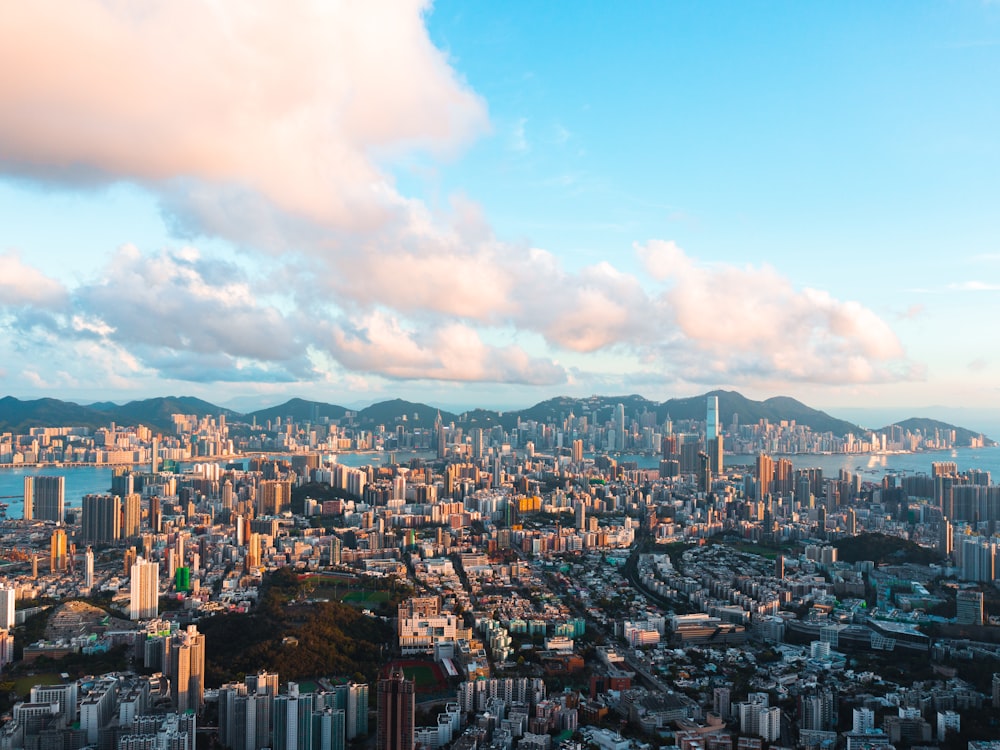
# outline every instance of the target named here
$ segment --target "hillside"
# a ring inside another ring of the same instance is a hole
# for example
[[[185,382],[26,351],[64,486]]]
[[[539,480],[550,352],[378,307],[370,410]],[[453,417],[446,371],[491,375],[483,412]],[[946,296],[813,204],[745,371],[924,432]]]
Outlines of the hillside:
[[[209,415],[217,417],[224,414],[229,418],[237,415],[233,412],[197,398],[168,396],[131,402],[105,411],[107,420],[126,425],[136,425],[141,424],[162,432],[172,433],[174,429],[171,414],[184,414],[202,416]]]
[[[457,415],[425,404],[411,402],[401,399],[395,399],[377,403],[358,411],[357,422],[363,426],[376,426],[382,424],[388,427],[405,420],[411,428],[416,427],[432,428],[439,413],[443,422],[447,424],[458,419]]]
[[[971,440],[980,438],[983,434],[933,419],[913,417],[882,428],[878,432],[888,432],[891,426],[896,426],[914,433],[918,431],[925,435],[933,435],[935,431],[948,432],[954,430],[956,434],[955,441],[957,445],[968,446]],[[987,444],[996,445],[995,441],[987,438]]]
[[[50,398],[22,401],[10,396],[0,399],[0,432],[5,431],[24,433],[33,427],[62,426],[75,426],[95,428],[108,424],[108,417],[100,411],[73,403]]]
[[[859,434],[864,431],[858,425],[832,417],[824,412],[809,407],[790,397],[775,397],[762,401],[753,401],[736,392],[717,390],[703,395],[680,399],[671,399],[661,404],[657,410],[658,418],[662,420],[669,414],[674,421],[689,419],[703,421],[706,417],[706,396],[717,396],[719,401],[719,416],[721,424],[727,429],[736,415],[739,424],[755,424],[764,418],[772,423],[794,420],[798,424],[805,425],[815,432],[829,432],[841,436],[849,432]]]
[[[519,421],[560,424],[570,416],[586,417],[590,424],[603,424],[614,418],[618,404],[623,404],[627,418],[638,418],[645,414],[653,414],[658,425],[669,417],[676,423],[688,420],[704,422],[706,415],[706,396],[716,396],[719,401],[720,421],[727,430],[736,418],[739,425],[755,424],[764,419],[770,422],[793,421],[816,432],[828,432],[841,436],[847,433],[861,434],[866,431],[857,425],[812,408],[792,398],[779,396],[762,401],[751,400],[736,392],[717,390],[704,395],[673,399],[659,403],[638,395],[551,398],[524,409],[502,412],[486,409],[475,409],[459,415],[430,405],[398,399],[379,402],[358,411],[351,421],[362,428],[372,429],[382,424],[389,428],[404,422],[410,427],[431,429],[439,414],[444,424],[455,424],[464,429],[502,427],[510,431]],[[167,433],[174,431],[171,414],[226,415],[231,424],[256,422],[260,425],[280,417],[301,422],[326,419],[343,420],[349,412],[345,407],[330,403],[294,398],[276,406],[242,415],[194,397],[165,397],[134,401],[121,405],[107,400],[86,406],[50,398],[24,401],[8,396],[0,399],[0,431],[23,433],[32,427],[76,426],[94,429],[107,426],[112,422],[122,425],[145,425],[156,431]],[[959,445],[965,445],[980,433],[932,419],[912,418],[896,424],[912,431],[955,431]]]
[[[257,424],[263,424],[270,420],[274,420],[279,417],[283,419],[290,417],[295,421],[317,421],[324,418],[335,420],[342,419],[348,410],[342,406],[321,402],[305,400],[300,398],[293,398],[280,405],[259,410],[243,415],[243,421],[249,422],[256,418]]]

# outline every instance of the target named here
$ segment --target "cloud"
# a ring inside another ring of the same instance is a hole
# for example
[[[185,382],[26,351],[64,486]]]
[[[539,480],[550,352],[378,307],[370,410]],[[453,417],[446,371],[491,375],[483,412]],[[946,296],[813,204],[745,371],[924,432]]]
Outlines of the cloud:
[[[453,381],[480,381],[537,385],[553,385],[565,382],[566,376],[564,369],[547,359],[531,357],[517,346],[498,347],[487,345],[473,328],[460,324],[449,324],[435,330],[419,332],[405,328],[396,318],[382,312],[376,312],[353,324],[332,328],[330,335],[330,351],[337,361],[350,370],[374,373],[394,379],[427,379]]]
[[[23,263],[19,254],[13,251],[0,254],[0,307],[8,306],[12,307],[29,305],[45,308],[62,306],[66,297],[66,291],[61,283],[44,275],[38,270]]]
[[[43,0],[7,8],[0,32],[0,164],[8,172],[47,181],[71,183],[125,180],[137,182],[163,194],[165,207],[193,229],[241,237],[246,215],[269,216],[279,225],[311,225],[361,229],[383,222],[401,200],[379,161],[415,148],[448,155],[488,127],[484,103],[461,81],[428,37],[422,18],[429,4],[420,0],[325,3],[291,0],[279,6],[264,2],[218,4],[194,0],[134,4],[80,0]]]
[[[143,5],[93,0],[12,4],[0,26],[0,171],[49,183],[88,186],[95,182],[129,181],[156,194],[165,217],[179,238],[223,237],[242,250],[242,262],[222,261],[188,246],[153,253],[125,245],[89,279],[68,290],[11,254],[0,255],[0,300],[9,327],[42,348],[71,343],[84,361],[122,356],[122,373],[203,382],[316,382],[344,372],[402,379],[557,385],[590,376],[559,362],[614,356],[675,380],[716,383],[755,379],[826,382],[880,382],[918,377],[889,326],[866,306],[795,285],[770,266],[701,263],[673,242],[656,240],[633,247],[644,273],[631,273],[608,261],[570,270],[547,250],[499,240],[475,203],[460,196],[441,210],[398,191],[390,169],[413,149],[447,158],[489,127],[485,104],[459,77],[430,39],[423,20],[429,4],[416,0],[345,3],[214,3],[180,0]],[[529,149],[526,117],[511,125],[511,147]],[[280,253],[281,267],[271,276],[260,270]],[[556,127],[556,142],[570,136]]]
[[[914,377],[897,336],[881,318],[858,302],[837,300],[823,290],[794,288],[790,281],[768,266],[699,265],[673,242],[653,241],[636,247],[636,253],[650,274],[665,285],[658,296],[659,326],[674,335],[661,336],[663,348],[685,379],[701,382],[735,381],[749,377],[821,382],[877,382]]]
[[[1000,284],[996,283],[991,283],[975,280],[969,281],[952,283],[947,285],[947,289],[954,291],[989,292],[1000,291]]]

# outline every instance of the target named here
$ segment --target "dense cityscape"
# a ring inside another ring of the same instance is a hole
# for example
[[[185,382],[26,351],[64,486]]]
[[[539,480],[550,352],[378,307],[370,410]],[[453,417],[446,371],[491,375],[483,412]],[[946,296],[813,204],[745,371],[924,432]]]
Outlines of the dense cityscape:
[[[374,428],[361,427],[352,411],[341,419],[281,417],[245,424],[221,415],[173,415],[171,433],[136,425],[36,427],[0,435],[0,464],[34,467],[1,524],[0,646],[5,706],[0,749],[194,750],[195,746],[244,750],[443,749],[548,750],[555,748],[726,750],[889,747],[995,748],[1000,726],[1000,597],[996,589],[1000,490],[987,470],[959,469],[949,451],[959,446],[955,430],[913,431],[898,426],[839,437],[790,422],[743,424],[708,395],[702,420],[672,420],[618,406],[536,422],[477,427],[404,413]],[[926,472],[873,474],[794,467],[788,453],[923,451]],[[108,491],[73,497],[61,468],[74,464],[114,466]],[[629,457],[646,453],[645,469]]]
[[[3,3],[0,31],[0,750],[1000,750],[1000,360],[990,325],[1000,314],[1000,0],[629,2],[498,0],[35,0]]]

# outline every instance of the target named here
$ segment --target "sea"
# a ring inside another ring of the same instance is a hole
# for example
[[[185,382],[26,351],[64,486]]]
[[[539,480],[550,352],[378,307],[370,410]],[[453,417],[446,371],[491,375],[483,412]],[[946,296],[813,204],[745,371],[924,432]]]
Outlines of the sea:
[[[951,461],[956,463],[959,471],[974,469],[989,471],[994,482],[1000,479],[1000,446],[910,453],[862,454],[798,454],[772,457],[791,459],[794,468],[821,468],[825,477],[836,477],[841,469],[862,475],[862,481],[880,482],[883,476],[890,473],[908,475],[923,473],[930,474],[932,462]],[[109,492],[111,485],[112,468],[106,467],[74,466],[70,467],[0,467],[0,503],[7,504],[7,518],[23,517],[23,484],[25,476],[64,476],[66,506],[79,507],[85,494]],[[391,453],[338,453],[337,462],[347,466],[383,465],[392,461],[404,463],[412,458],[430,459],[434,454],[422,453],[397,452]],[[658,469],[660,458],[656,455],[625,455],[615,457],[620,462],[633,462],[643,469]],[[754,466],[755,457],[751,455],[725,455],[726,467]]]
[[[111,488],[112,468],[103,466],[32,466],[0,467],[0,511],[6,503],[6,518],[23,518],[24,477],[29,476],[65,476],[65,506],[70,507],[81,507],[83,495],[107,493]],[[369,452],[337,454],[337,461],[346,466],[357,467],[371,465],[383,465],[390,462],[404,463],[413,458],[433,458],[434,453],[397,451],[399,452]],[[246,463],[245,458],[225,463]],[[287,459],[288,455],[275,455],[274,459]],[[149,470],[147,465],[135,468],[139,470]],[[189,465],[184,463],[181,471]]]

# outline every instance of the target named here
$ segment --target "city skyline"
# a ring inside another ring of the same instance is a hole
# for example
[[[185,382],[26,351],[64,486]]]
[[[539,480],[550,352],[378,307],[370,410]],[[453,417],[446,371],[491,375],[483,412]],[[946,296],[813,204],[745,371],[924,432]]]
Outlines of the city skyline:
[[[859,410],[901,410],[875,424],[936,406],[1000,411],[997,367],[975,324],[996,312],[1000,278],[997,218],[1000,106],[980,88],[1000,66],[1000,5],[971,1],[829,8],[745,5],[718,10],[639,4],[539,9],[536,5],[441,2],[317,10],[306,5],[212,9],[192,0],[139,12],[83,1],[18,8],[0,31],[0,101],[11,115],[0,124],[0,317],[4,332],[0,392],[24,399],[53,396],[83,403],[181,393],[228,405],[241,398],[264,405],[295,396],[350,405],[398,397],[446,406],[523,407],[556,395],[639,393],[657,401],[724,387],[757,399],[783,394],[862,423]],[[965,425],[973,419],[932,414]]]

